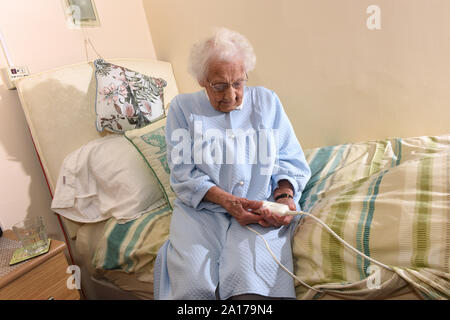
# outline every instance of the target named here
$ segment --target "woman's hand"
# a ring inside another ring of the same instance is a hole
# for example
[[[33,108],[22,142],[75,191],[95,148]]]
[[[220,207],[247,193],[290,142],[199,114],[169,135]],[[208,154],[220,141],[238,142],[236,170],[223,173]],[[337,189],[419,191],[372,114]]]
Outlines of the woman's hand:
[[[261,213],[261,217],[264,218],[258,223],[261,225],[265,227],[271,227],[269,226],[279,227],[283,225],[287,225],[291,223],[293,216],[280,216],[274,213],[273,213],[268,209],[260,209],[259,212]],[[290,198],[281,198],[276,201],[278,203],[282,203],[288,205],[290,210],[296,210],[296,206],[294,200]]]
[[[292,216],[287,216],[281,217],[270,212],[270,210],[261,208],[263,201],[256,201],[238,197],[228,193],[216,186],[209,189],[205,196],[204,200],[219,204],[243,226],[254,223],[259,224],[264,227],[278,227],[289,224],[293,218]],[[276,202],[288,204],[291,210],[297,209],[293,200],[294,199],[282,198]]]
[[[267,209],[261,209],[260,211],[263,218],[259,223],[263,226],[268,227],[270,226],[279,227],[283,225],[287,225],[291,223],[293,216],[280,216],[276,214],[272,213]],[[278,183],[278,187],[275,191],[273,195],[275,199],[277,195],[284,193],[291,195],[293,194],[293,188],[291,184],[288,180],[280,180]],[[296,206],[294,200],[288,197],[283,198],[279,198],[276,202],[288,205],[290,210],[296,210]]]
[[[231,215],[238,221],[240,225],[244,226],[248,224],[255,223],[259,223],[262,218],[259,214],[253,213],[249,211],[259,210],[262,205],[262,201],[249,200],[245,198],[241,198],[233,196],[225,200],[222,205],[227,211]]]
[[[250,212],[251,211],[258,210],[262,205],[262,201],[255,201],[244,198],[237,197],[227,192],[216,186],[214,186],[209,189],[205,195],[204,200],[221,205],[231,215],[243,226],[253,223],[258,223],[262,219],[260,215]]]

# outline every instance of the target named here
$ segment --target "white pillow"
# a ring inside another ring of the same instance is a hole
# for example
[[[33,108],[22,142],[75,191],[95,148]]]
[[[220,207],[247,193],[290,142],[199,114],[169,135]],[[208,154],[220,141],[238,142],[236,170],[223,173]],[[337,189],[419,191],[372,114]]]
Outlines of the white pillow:
[[[61,168],[51,207],[54,211],[71,220],[84,223],[94,223],[114,217],[122,223],[138,218],[142,214],[165,203],[162,192],[142,157],[130,142],[123,135],[111,135],[90,142],[68,155],[65,159]]]

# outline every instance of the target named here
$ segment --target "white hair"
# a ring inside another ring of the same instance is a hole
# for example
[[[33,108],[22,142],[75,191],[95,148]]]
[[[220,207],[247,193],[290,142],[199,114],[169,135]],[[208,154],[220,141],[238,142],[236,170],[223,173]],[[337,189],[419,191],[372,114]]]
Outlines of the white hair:
[[[245,72],[249,72],[254,69],[256,62],[256,57],[253,48],[246,37],[234,31],[224,28],[219,28],[213,36],[198,42],[193,45],[190,54],[188,70],[195,79],[199,82],[205,79],[208,71],[208,66],[211,60],[233,61],[241,58],[244,64]]]

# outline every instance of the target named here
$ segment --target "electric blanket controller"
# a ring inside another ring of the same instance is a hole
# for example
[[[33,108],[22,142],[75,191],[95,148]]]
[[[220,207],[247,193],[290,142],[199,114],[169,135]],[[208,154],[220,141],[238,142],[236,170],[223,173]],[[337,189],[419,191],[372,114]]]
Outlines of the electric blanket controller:
[[[298,215],[299,213],[295,211],[290,211],[289,206],[285,204],[267,201],[263,201],[263,203],[262,208],[267,209],[269,209],[271,212],[276,214],[280,216],[293,215]]]

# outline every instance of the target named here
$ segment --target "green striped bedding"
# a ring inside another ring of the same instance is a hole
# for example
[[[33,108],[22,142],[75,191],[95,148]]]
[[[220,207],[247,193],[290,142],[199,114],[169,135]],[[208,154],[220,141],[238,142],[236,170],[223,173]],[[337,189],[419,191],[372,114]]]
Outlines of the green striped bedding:
[[[293,239],[294,272],[304,281],[323,292],[316,292],[297,284],[296,290],[298,298],[317,298],[328,295],[344,298],[387,298],[403,291],[410,285],[420,297],[427,299],[448,299],[450,295],[450,265],[450,135],[436,137],[423,137],[385,140],[320,148],[305,151],[313,174],[306,187],[300,203],[303,210],[320,218],[351,245],[368,256],[389,266],[395,271],[389,271],[377,265],[347,249],[323,228],[308,217],[302,219]]]
[[[147,212],[137,219],[120,225],[117,220],[112,218],[105,224],[104,233],[95,251],[92,261],[93,266],[98,269],[109,270],[121,270],[128,273],[135,272],[150,274],[147,278],[153,279],[153,267],[156,256],[159,249],[168,237],[170,224],[171,208],[166,204],[158,208]]]
[[[315,299],[329,296],[354,299],[383,299],[414,290],[423,299],[448,299],[450,290],[450,210],[450,135],[443,136],[389,139],[363,143],[340,145],[306,150],[305,154],[312,170],[312,176],[306,187],[300,202],[302,209],[321,219],[350,244],[367,255],[391,267],[393,271],[378,267],[347,249],[319,225],[307,217],[301,219],[293,239],[294,273],[317,291],[308,289],[296,282],[296,290],[298,299]],[[168,204],[142,215],[139,219],[121,225],[111,218],[106,224],[103,236],[97,247],[92,263],[98,269],[145,273],[152,279],[153,267],[158,249],[168,237],[171,212]]]

